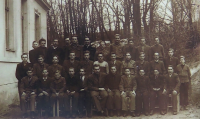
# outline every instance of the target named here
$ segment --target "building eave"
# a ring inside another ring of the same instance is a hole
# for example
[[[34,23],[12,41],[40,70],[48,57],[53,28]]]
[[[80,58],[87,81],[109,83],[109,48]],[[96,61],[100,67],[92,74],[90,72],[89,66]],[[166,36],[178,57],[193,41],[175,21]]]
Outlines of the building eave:
[[[51,7],[46,0],[35,0],[37,3],[47,11],[50,10]]]

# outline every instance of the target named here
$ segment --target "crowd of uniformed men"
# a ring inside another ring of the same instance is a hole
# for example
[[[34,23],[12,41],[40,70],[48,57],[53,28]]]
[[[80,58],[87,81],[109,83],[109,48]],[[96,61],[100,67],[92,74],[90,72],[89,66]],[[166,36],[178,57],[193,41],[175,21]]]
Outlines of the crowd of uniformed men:
[[[73,35],[71,39],[67,38],[65,39],[66,45],[62,48],[58,46],[58,40],[54,39],[51,46],[47,48],[45,39],[39,39],[39,47],[36,41],[33,42],[33,50],[29,51],[29,55],[26,53],[21,54],[22,62],[17,65],[16,72],[16,77],[18,80],[19,93],[21,108],[26,116],[26,105],[28,101],[30,104],[31,117],[34,118],[36,99],[38,109],[42,108],[46,110],[46,114],[49,114],[55,101],[59,99],[60,108],[64,113],[66,117],[71,116],[75,118],[78,114],[81,118],[84,114],[82,110],[87,109],[87,116],[91,118],[91,109],[95,106],[99,113],[105,116],[112,116],[116,114],[118,116],[126,116],[130,114],[133,116],[139,116],[143,113],[145,115],[153,115],[156,101],[159,105],[160,113],[163,115],[167,113],[167,105],[169,93],[172,97],[173,114],[177,115],[177,97],[180,93],[180,100],[181,110],[187,109],[188,101],[188,89],[191,78],[190,69],[185,63],[185,57],[181,56],[178,58],[173,56],[173,48],[168,49],[168,54],[166,57],[165,55],[163,46],[159,42],[159,38],[155,38],[155,45],[151,46],[146,45],[144,37],[140,39],[140,45],[136,47],[134,44],[134,39],[129,39],[127,45],[123,46],[120,43],[120,34],[115,34],[115,42],[109,46],[106,45],[105,41],[101,41],[98,49],[92,46],[88,37],[86,37],[84,46],[79,45],[76,35]],[[70,100],[72,97],[72,108],[70,112]],[[28,61],[28,55],[29,56],[30,64]]]

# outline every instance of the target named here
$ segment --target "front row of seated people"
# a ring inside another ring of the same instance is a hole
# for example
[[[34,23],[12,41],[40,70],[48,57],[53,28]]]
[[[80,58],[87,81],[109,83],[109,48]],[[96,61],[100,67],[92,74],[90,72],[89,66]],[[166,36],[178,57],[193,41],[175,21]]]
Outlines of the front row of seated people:
[[[155,69],[153,75],[150,76],[150,78],[146,75],[144,69],[139,69],[139,74],[135,76],[131,75],[131,71],[128,67],[124,69],[124,75],[121,76],[117,71],[116,66],[111,66],[110,69],[111,72],[107,75],[100,72],[100,65],[93,65],[93,73],[88,76],[85,75],[85,69],[80,67],[79,71],[79,75],[75,75],[75,68],[70,67],[68,72],[67,79],[61,76],[60,70],[56,70],[53,77],[49,77],[49,71],[45,67],[42,71],[42,76],[37,78],[37,77],[33,75],[33,71],[31,67],[27,71],[27,76],[23,77],[20,84],[20,88],[22,111],[26,111],[26,103],[30,101],[30,106],[31,116],[34,117],[35,106],[36,98],[38,103],[36,107],[45,109],[48,114],[52,108],[52,106],[56,100],[59,100],[60,108],[65,113],[68,118],[70,116],[75,117],[79,112],[82,117],[84,106],[88,112],[88,116],[91,117],[91,106],[93,103],[100,114],[107,115],[106,110],[108,110],[110,116],[113,116],[113,113],[116,109],[116,115],[120,117],[121,113],[124,117],[130,114],[133,116],[139,116],[143,111],[146,116],[150,114],[151,116],[154,112],[154,109],[156,101],[157,96],[159,100],[159,104],[160,112],[163,116],[166,112],[168,95],[171,94],[172,96],[173,114],[176,115],[177,113],[177,96],[179,92],[180,85],[180,81],[178,75],[174,71],[173,66],[168,66],[168,73],[165,75],[160,75],[158,70]],[[72,96],[72,114],[70,114],[70,99]],[[127,101],[127,97],[129,97],[129,101]]]

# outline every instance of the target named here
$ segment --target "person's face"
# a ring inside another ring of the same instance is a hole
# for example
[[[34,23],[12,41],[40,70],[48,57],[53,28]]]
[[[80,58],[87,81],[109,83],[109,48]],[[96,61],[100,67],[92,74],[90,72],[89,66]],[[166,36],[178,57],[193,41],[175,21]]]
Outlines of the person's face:
[[[111,73],[115,74],[117,70],[116,71],[116,67],[111,67]]]
[[[84,56],[85,60],[89,60],[90,55],[88,54],[90,53],[85,53]]]
[[[141,76],[144,76],[145,73],[144,70],[140,70],[139,73]]]
[[[80,69],[80,72],[79,72],[81,76],[85,75],[85,73],[84,69]]]
[[[138,57],[141,58],[139,59],[143,61],[145,58],[145,56],[146,55],[142,54]]]
[[[72,37],[72,42],[73,44],[77,44],[78,43],[77,38],[78,37]]]
[[[75,71],[74,73],[74,69],[69,69],[69,73],[70,75],[74,75]]]
[[[100,72],[100,67],[94,67],[94,72],[95,74],[99,74]]]
[[[157,60],[159,59],[159,54],[157,53],[154,54],[154,59]]]
[[[28,58],[28,56],[27,55],[23,55],[21,58],[23,62],[27,62]]]
[[[69,57],[70,57],[71,60],[74,60],[75,58],[75,53],[70,53]]]
[[[42,74],[43,74],[44,77],[47,77],[48,75],[48,71],[47,70],[43,70]]]
[[[55,78],[58,79],[61,77],[61,74],[57,72],[55,74]]]
[[[185,64],[185,59],[184,58],[180,58],[180,62],[181,64]]]
[[[158,75],[159,73],[159,71],[158,70],[154,70],[154,75]]]
[[[134,45],[133,41],[129,41],[129,45],[132,45],[130,46]]]
[[[103,47],[105,47],[105,42],[101,42],[100,45]]]
[[[130,75],[130,69],[125,69],[125,75],[128,75],[126,76]]]
[[[39,63],[42,64],[43,64],[44,60],[43,57],[39,57],[38,60]]]
[[[112,61],[116,60],[116,54],[111,54],[111,60],[114,60]]]
[[[131,58],[131,57],[130,53],[126,53],[126,60],[130,60]]]
[[[155,43],[158,44],[159,44],[159,38],[155,38]]]
[[[115,41],[116,43],[120,43],[120,36],[115,36]]]
[[[46,41],[41,41],[40,44],[41,47],[45,47],[46,43]]]
[[[56,38],[53,42],[53,46],[56,47],[58,46],[58,40]]]
[[[70,44],[70,42],[69,38],[66,38],[65,41],[66,44]]]
[[[85,43],[86,45],[90,45],[90,41],[89,38],[85,38]]]
[[[57,64],[59,61],[57,57],[53,57],[52,62],[54,63],[52,64]]]
[[[101,61],[103,60],[103,55],[101,54],[98,55],[98,60]]]
[[[27,76],[30,77],[34,74],[33,73],[32,71],[27,71]]]
[[[168,54],[171,58],[173,55],[173,51],[170,50],[168,53]]]
[[[173,68],[172,67],[168,67],[168,72],[169,74],[173,73]]]
[[[32,46],[35,50],[38,46],[38,43],[36,42],[34,42]]]
[[[146,43],[145,39],[141,39],[140,43],[143,45]]]

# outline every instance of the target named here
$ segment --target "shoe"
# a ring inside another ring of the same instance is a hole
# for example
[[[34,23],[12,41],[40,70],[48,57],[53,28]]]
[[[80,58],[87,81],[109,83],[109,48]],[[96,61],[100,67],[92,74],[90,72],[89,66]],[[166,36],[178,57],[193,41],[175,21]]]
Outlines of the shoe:
[[[189,109],[188,106],[184,106],[184,110],[188,110]]]
[[[173,115],[177,115],[177,111],[175,111],[174,110]]]
[[[120,110],[117,110],[117,117],[121,116]]]
[[[154,110],[151,110],[150,113],[150,115],[153,115],[154,114]]]
[[[87,117],[90,118],[92,117],[92,114],[90,113],[88,113]]]
[[[132,113],[131,111],[131,116],[134,117],[136,116],[134,110]]]
[[[144,112],[144,115],[147,116],[150,114],[148,112]]]
[[[123,117],[126,117],[127,116],[127,112],[125,110],[123,113]]]
[[[163,115],[165,114],[163,110],[161,110],[160,114]]]
[[[112,117],[114,116],[113,111],[114,110],[110,110],[109,112],[109,116]]]
[[[138,117],[142,114],[139,112],[135,115]]]

